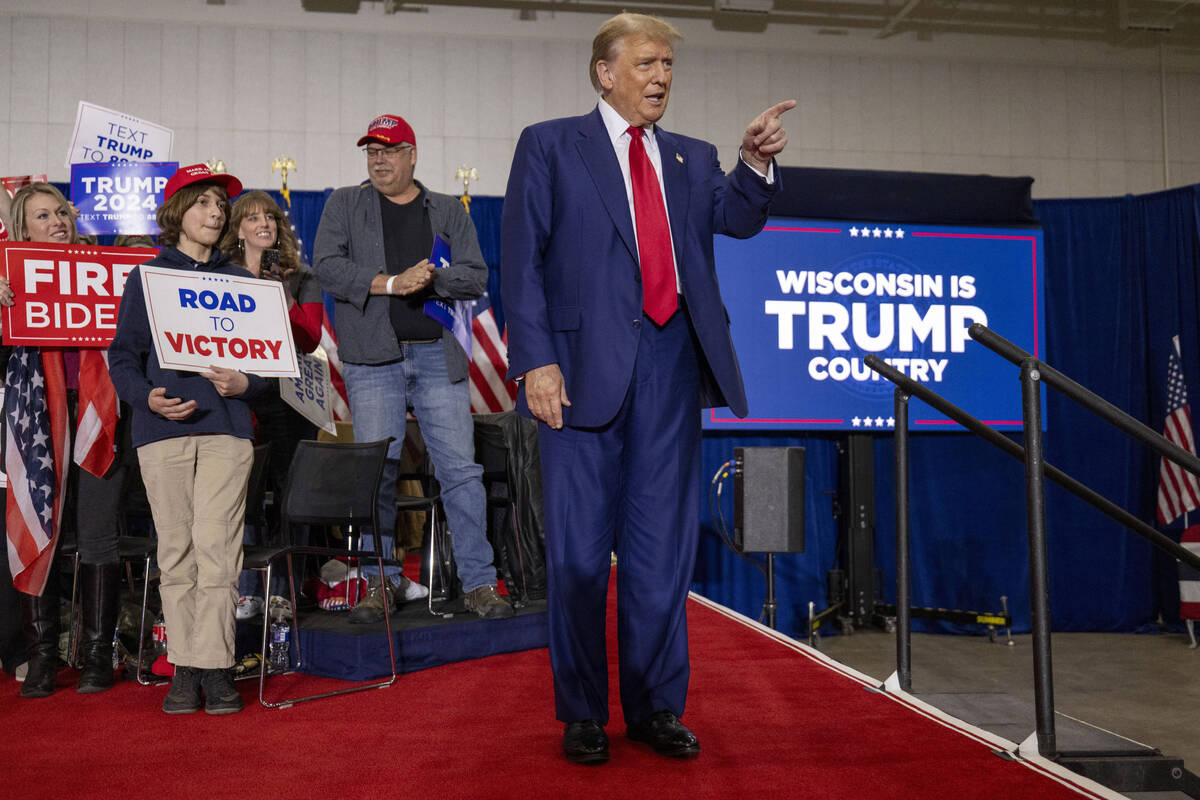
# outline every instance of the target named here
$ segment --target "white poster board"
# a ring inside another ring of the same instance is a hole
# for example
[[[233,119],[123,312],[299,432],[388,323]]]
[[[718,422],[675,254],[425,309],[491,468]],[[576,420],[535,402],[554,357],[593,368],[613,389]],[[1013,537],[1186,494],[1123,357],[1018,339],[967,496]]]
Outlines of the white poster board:
[[[312,354],[298,353],[300,376],[295,378],[280,378],[280,396],[286,403],[319,428],[331,434],[338,433],[333,411],[335,394],[331,380],[328,358],[322,347],[318,347]]]
[[[80,101],[74,130],[64,166],[69,167],[73,164],[119,164],[172,161],[173,129],[90,103]]]
[[[270,377],[296,377],[300,375],[283,286],[278,281],[142,265],[140,269],[142,285],[153,341],[160,365],[168,369],[203,372],[214,365]]]

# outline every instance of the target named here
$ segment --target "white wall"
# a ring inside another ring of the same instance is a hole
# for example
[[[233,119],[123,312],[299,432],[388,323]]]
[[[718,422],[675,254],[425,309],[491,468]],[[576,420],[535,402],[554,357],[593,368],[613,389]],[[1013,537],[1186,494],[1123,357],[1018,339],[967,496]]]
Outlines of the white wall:
[[[279,187],[268,166],[274,156],[289,154],[300,167],[288,180],[295,190],[344,185],[365,179],[365,163],[353,144],[376,113],[401,113],[419,137],[417,177],[435,190],[458,191],[454,169],[465,162],[480,172],[471,194],[502,195],[514,144],[522,126],[544,118],[585,112],[595,104],[585,67],[598,16],[541,13],[537,22],[518,22],[512,12],[433,7],[428,13],[384,15],[380,3],[365,3],[358,15],[302,14],[298,0],[229,0],[221,7],[197,0],[46,0],[29,12],[27,2],[0,0],[0,175],[47,171],[53,181],[69,178],[63,163],[79,100],[86,100],[165,125],[176,130],[175,158],[186,164],[219,156],[250,187]],[[801,105],[785,118],[792,139],[781,161],[788,165],[1032,175],[1036,197],[1078,197],[1140,193],[1165,188],[1158,51],[1074,43],[958,37],[919,43],[910,37],[823,36],[810,29],[776,25],[762,35],[717,33],[706,23],[686,22],[666,127],[713,141],[728,165],[747,121],[772,102],[794,96]],[[1171,186],[1200,182],[1200,57],[1169,53],[1166,74],[1167,163]]]

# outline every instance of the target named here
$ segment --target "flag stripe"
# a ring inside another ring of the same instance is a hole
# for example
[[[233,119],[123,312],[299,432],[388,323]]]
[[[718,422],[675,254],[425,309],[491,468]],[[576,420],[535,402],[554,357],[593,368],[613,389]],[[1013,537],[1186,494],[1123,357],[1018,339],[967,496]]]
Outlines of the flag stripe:
[[[470,374],[472,405],[473,413],[492,413],[510,410],[514,407],[517,391],[515,382],[505,381],[504,377],[507,372],[507,349],[502,336],[497,327],[493,310],[488,308],[476,315],[472,323],[473,342]]]
[[[1164,457],[1160,461],[1159,482],[1157,496],[1157,518],[1162,525],[1169,524],[1186,512],[1194,510],[1200,505],[1200,479],[1190,471]],[[1196,451],[1188,398],[1177,343],[1168,358],[1167,385],[1167,412],[1164,419],[1163,436],[1178,447],[1194,455]]]
[[[69,464],[70,442],[63,357],[60,350],[18,347],[12,352],[6,373],[4,424],[10,440],[4,463],[9,474],[7,524],[8,549],[14,588],[27,594],[40,595],[44,588],[54,556],[65,496],[65,483]]]
[[[74,451],[74,461],[81,467],[97,477],[104,477],[115,458],[116,430],[119,417],[119,402],[108,371],[107,352],[98,350],[81,350],[79,365],[79,403],[76,441]]]

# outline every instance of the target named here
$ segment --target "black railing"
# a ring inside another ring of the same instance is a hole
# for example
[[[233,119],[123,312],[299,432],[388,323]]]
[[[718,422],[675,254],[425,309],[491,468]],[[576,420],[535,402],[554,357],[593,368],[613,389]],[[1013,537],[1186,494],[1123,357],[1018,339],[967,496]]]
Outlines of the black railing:
[[[1050,638],[1050,621],[1044,499],[1044,478],[1051,480],[1142,537],[1172,557],[1196,569],[1200,569],[1200,557],[1093,490],[1042,459],[1041,386],[1043,382],[1191,472],[1200,475],[1200,459],[1167,441],[1137,420],[982,325],[974,323],[969,330],[971,337],[1021,368],[1023,420],[1026,447],[1020,445],[876,357],[868,354],[864,363],[895,385],[895,449],[897,596],[897,675],[901,688],[911,692],[911,660],[908,477],[908,401],[910,396],[921,400],[981,438],[1025,463],[1032,628],[1038,751],[1046,757],[1056,757]]]

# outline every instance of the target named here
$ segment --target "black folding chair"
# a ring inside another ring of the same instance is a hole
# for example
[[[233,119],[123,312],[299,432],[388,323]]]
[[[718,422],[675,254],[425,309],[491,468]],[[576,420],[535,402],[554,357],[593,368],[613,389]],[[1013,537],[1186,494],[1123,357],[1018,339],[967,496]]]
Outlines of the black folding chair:
[[[361,541],[357,528],[369,524],[377,532],[379,527],[377,508],[378,492],[390,439],[362,444],[303,440],[298,444],[289,472],[282,500],[281,513],[282,545],[254,553],[253,569],[263,569],[269,587],[273,565],[282,558],[287,564],[289,590],[293,613],[290,649],[295,655],[294,665],[287,672],[299,671],[303,662],[299,635],[301,615],[297,600],[292,559],[293,555],[311,555],[327,558],[372,559],[383,573],[384,559],[379,536],[373,536],[374,548],[368,552],[353,544]],[[264,691],[269,670],[265,668],[268,652],[269,613],[265,613],[262,647],[264,667],[260,669],[259,698],[262,705],[269,708],[286,707],[300,702],[392,685],[397,677],[390,616],[385,603],[384,624],[391,668],[390,678],[327,692],[269,702]],[[346,546],[294,544],[292,525],[306,525],[320,528],[345,527]]]

